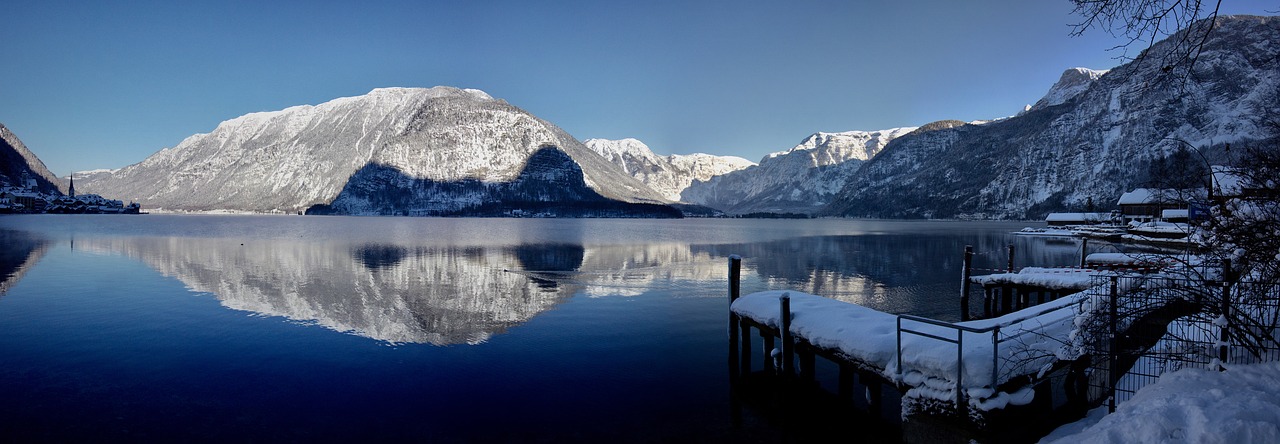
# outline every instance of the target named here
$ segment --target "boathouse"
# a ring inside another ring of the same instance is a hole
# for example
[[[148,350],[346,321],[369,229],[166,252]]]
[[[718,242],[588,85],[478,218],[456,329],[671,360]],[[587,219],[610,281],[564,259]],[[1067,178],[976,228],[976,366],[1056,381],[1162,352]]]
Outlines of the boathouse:
[[[1126,221],[1150,222],[1162,217],[1162,212],[1166,210],[1187,208],[1187,202],[1194,200],[1192,196],[1185,192],[1174,190],[1139,188],[1122,194],[1118,201],[1121,213]]]

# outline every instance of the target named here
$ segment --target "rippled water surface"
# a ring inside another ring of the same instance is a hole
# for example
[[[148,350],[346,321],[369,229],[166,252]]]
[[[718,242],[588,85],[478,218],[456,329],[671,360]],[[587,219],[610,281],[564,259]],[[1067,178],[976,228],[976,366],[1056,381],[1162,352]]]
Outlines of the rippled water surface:
[[[1028,223],[834,220],[702,220],[466,219],[257,216],[44,216],[0,216],[0,438],[31,440],[227,441],[367,440],[560,442],[773,440],[793,433],[764,415],[732,414],[726,368],[727,256],[743,256],[743,292],[792,288],[886,310],[955,320],[963,246],[974,245],[977,269],[1005,267],[1007,244],[1015,244],[1017,266],[1070,265],[1079,259],[1077,242],[1011,235]]]

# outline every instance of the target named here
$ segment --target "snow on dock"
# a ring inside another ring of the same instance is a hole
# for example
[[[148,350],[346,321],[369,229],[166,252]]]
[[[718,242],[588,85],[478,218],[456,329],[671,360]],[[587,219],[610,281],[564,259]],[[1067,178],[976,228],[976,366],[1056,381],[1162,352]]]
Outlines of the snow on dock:
[[[1095,269],[1026,267],[1015,273],[1004,273],[970,277],[970,281],[985,287],[999,285],[1013,285],[1035,287],[1053,290],[1068,290],[1081,291],[1089,287],[1094,277],[1099,275],[1102,271]]]
[[[950,324],[912,316],[889,314],[855,304],[793,291],[766,291],[739,297],[731,305],[731,313],[772,329],[782,328],[780,298],[785,294],[790,300],[790,332],[798,339],[852,361],[859,367],[879,370],[884,377],[901,385],[906,391],[904,398],[957,402],[958,406],[983,411],[1030,403],[1032,390],[1015,383],[1012,388],[1004,387],[1015,377],[1041,374],[1056,363],[1074,328],[1075,311],[1070,308],[1085,296],[1080,293],[996,318]],[[964,390],[957,394],[956,386]]]

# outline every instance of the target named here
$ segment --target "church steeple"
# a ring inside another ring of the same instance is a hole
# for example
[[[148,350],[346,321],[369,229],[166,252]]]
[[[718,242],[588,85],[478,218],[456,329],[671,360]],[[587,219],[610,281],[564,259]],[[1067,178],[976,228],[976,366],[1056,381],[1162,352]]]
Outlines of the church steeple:
[[[74,173],[72,173],[70,177],[69,193],[69,197],[75,198],[74,178]]]

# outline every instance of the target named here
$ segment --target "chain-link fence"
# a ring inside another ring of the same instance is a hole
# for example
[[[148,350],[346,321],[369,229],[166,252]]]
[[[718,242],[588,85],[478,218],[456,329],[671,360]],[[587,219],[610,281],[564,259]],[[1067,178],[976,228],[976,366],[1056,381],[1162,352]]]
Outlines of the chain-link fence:
[[[1164,373],[1184,368],[1228,369],[1233,365],[1280,360],[1280,338],[1277,327],[1280,317],[1280,285],[1272,283],[1215,281],[1155,274],[1097,276],[1087,306],[1079,331],[1085,336],[1084,351],[1091,358],[1088,374],[1089,398],[1095,400],[1108,399],[1112,408]]]

